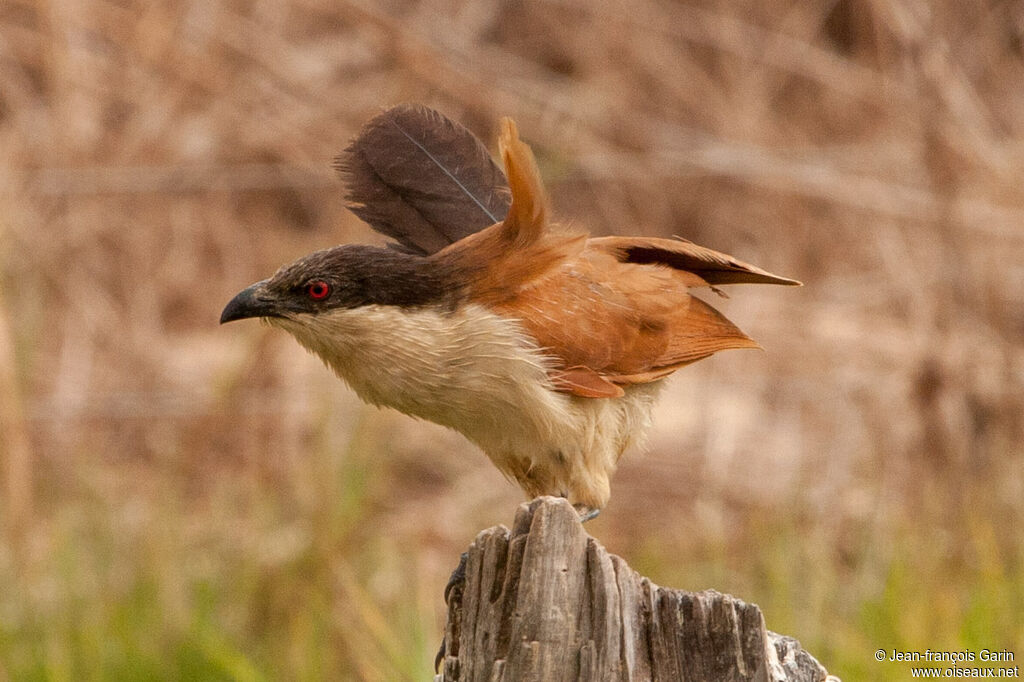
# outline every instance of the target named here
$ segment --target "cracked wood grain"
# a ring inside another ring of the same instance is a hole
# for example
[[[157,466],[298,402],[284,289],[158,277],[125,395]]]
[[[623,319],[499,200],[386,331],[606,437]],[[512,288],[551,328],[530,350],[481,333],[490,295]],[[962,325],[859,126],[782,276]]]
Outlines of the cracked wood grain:
[[[768,631],[759,607],[716,591],[690,592],[657,586],[631,569],[624,560],[607,552],[579,523],[576,511],[565,500],[544,496],[519,507],[512,530],[499,526],[481,532],[468,550],[464,581],[451,591],[445,637],[446,652],[436,682],[513,682],[533,680],[667,681],[746,680],[761,682],[837,682],[796,640]]]

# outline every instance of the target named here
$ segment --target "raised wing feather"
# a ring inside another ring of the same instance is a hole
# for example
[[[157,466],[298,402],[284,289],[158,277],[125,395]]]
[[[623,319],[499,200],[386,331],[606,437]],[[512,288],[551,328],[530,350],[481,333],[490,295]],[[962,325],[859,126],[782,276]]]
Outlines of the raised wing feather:
[[[549,230],[547,222],[547,201],[537,166],[530,148],[519,139],[517,129],[512,119],[504,118],[499,143],[511,191],[511,205],[504,220],[452,244],[433,256],[437,267],[452,274],[452,279],[463,284],[465,296],[474,302],[495,307],[517,296],[522,289],[528,288],[579,253],[583,248],[586,238],[583,234]]]
[[[335,165],[347,185],[346,198],[348,207],[374,229],[396,240],[404,250],[421,255],[429,255],[471,234],[503,220],[510,204],[508,184],[481,141],[467,129],[432,109],[417,105],[399,105],[388,110],[369,121],[350,145],[336,160]]]

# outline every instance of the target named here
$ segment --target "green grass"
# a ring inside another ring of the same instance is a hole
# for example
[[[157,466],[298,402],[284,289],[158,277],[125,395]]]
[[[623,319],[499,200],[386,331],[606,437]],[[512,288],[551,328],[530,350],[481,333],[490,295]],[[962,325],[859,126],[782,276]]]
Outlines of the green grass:
[[[878,662],[872,657],[877,649],[909,651],[1011,650],[1020,655],[1024,650],[1024,546],[1011,511],[987,499],[980,485],[943,514],[924,519],[897,515],[892,520],[880,517],[855,528],[829,528],[830,521],[781,508],[754,511],[731,538],[708,541],[698,538],[681,547],[656,536],[647,538],[630,560],[633,567],[657,582],[693,590],[713,588],[759,604],[769,629],[795,637],[831,671],[845,680],[889,680],[910,677],[908,662]]]
[[[365,454],[375,451],[358,426],[355,436],[341,453],[318,447],[307,466],[330,475],[320,477],[321,488],[306,506],[281,482],[255,483],[228,477],[204,499],[192,500],[174,476],[161,475],[162,490],[155,498],[144,493],[128,499],[97,499],[83,485],[46,502],[47,514],[21,543],[0,545],[5,557],[0,573],[0,679],[53,681],[112,680],[379,680],[423,679],[440,639],[417,567],[397,541],[377,534],[370,512],[375,506]],[[382,595],[373,581],[388,574],[406,589]]]
[[[440,635],[435,616],[443,575],[424,579],[407,547],[374,528],[374,478],[369,473],[372,437],[359,429],[348,450],[334,457],[321,448],[313,465],[332,472],[319,503],[297,513],[294,498],[270,486],[251,499],[222,489],[219,511],[198,516],[177,494],[165,495],[146,523],[124,524],[131,500],[99,504],[82,489],[51,503],[53,515],[40,529],[30,561],[13,561],[13,545],[5,545],[0,602],[0,668],[5,679],[34,681],[129,680],[407,680],[427,678]],[[849,680],[883,680],[908,675],[908,664],[874,662],[874,650],[1024,649],[1024,560],[1019,543],[1004,536],[998,507],[960,504],[941,526],[923,526],[906,517],[833,533],[806,515],[765,509],[750,514],[738,533],[726,539],[692,539],[685,548],[649,536],[627,560],[660,583],[693,589],[712,587],[760,604],[770,629],[798,637],[830,670]],[[254,548],[228,540],[233,524],[245,524]],[[259,549],[274,534],[292,551]],[[284,527],[308,528],[290,540]],[[390,589],[379,585],[382,574],[396,581]],[[203,518],[209,527],[194,530]],[[37,544],[47,534],[45,549]]]

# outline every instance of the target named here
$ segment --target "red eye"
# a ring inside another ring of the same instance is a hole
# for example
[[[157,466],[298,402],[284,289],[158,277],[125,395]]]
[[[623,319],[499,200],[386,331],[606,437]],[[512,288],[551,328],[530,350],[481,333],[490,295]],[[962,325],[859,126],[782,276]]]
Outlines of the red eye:
[[[317,280],[308,284],[307,288],[307,292],[310,298],[314,300],[321,300],[325,298],[329,295],[330,291],[329,285],[325,282],[321,280]]]

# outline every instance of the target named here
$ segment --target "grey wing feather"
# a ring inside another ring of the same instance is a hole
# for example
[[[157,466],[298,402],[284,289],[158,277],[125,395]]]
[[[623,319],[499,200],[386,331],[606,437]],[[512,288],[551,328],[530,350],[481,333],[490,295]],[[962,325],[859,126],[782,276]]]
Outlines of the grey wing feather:
[[[511,201],[506,178],[481,141],[468,130],[434,110],[418,105],[399,105],[384,112],[368,122],[346,150],[336,160],[335,166],[347,184],[346,199],[348,208],[376,230],[396,240],[401,250],[424,255],[431,254],[460,239],[504,219]]]

